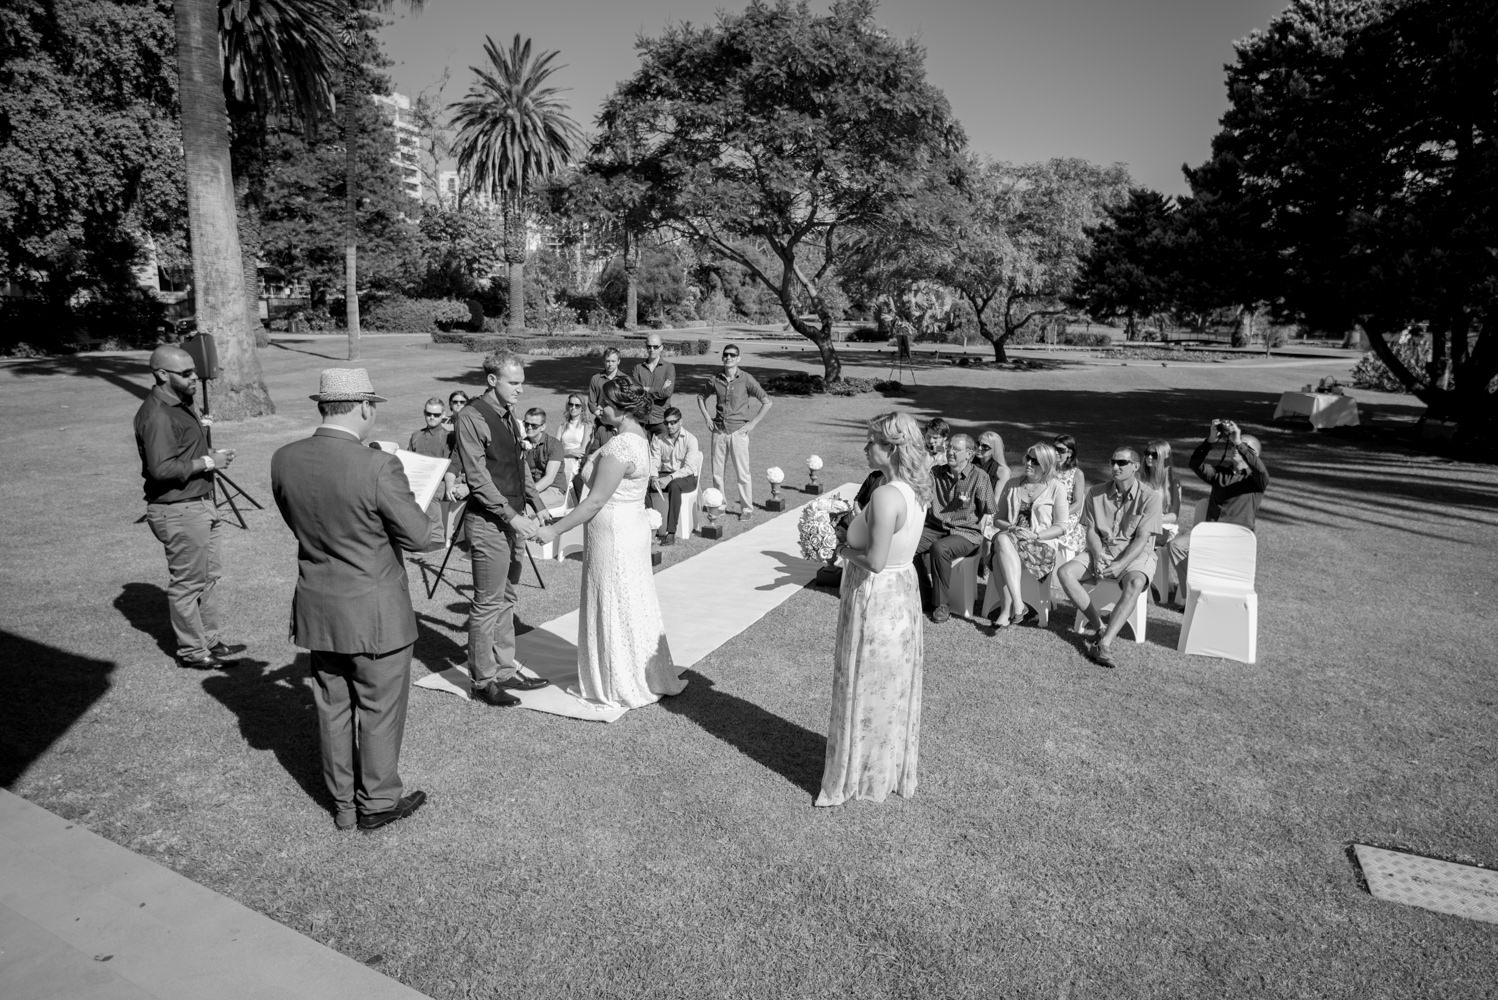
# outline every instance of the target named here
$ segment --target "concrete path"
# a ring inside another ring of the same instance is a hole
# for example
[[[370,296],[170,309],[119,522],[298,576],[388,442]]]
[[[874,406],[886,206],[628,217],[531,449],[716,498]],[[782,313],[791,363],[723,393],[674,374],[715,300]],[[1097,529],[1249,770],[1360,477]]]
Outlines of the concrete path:
[[[310,998],[319,1000],[421,1000],[424,996],[239,904],[6,791],[0,789],[0,996],[7,1000],[215,1000]]]

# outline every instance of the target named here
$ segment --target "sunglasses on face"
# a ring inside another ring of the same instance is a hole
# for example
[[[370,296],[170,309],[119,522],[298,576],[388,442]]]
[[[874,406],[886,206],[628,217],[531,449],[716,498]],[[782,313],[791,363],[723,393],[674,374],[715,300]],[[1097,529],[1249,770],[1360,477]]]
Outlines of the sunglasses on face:
[[[460,408],[468,404],[468,400],[464,399],[459,399],[450,401],[450,406],[454,408]]]
[[[544,423],[538,423],[524,422],[524,428],[531,430],[536,430],[541,429],[545,426]]]
[[[167,369],[157,369],[166,374],[173,375],[184,378],[196,377],[197,373],[195,368],[188,369],[179,371]]]
[[[1040,464],[1036,458],[1032,456],[1026,456],[1024,460],[1026,465],[1032,465],[1037,466]]]
[[[577,408],[581,408],[582,404],[578,402],[570,402],[566,404],[566,407],[570,409]]]
[[[647,350],[658,350],[662,349],[662,345],[658,344],[647,344]]]
[[[441,412],[424,411],[424,416],[431,418],[441,418],[444,414]]]
[[[990,451],[991,447],[985,444],[981,444],[977,446],[979,451]]]
[[[1125,467],[1133,464],[1133,460],[1129,459],[1120,459],[1116,458],[1111,460],[1112,467]]]
[[[736,353],[725,352],[722,356],[725,359],[735,359],[740,356]]]
[[[1145,457],[1153,459],[1160,457],[1156,451],[1148,451],[1145,453]]]

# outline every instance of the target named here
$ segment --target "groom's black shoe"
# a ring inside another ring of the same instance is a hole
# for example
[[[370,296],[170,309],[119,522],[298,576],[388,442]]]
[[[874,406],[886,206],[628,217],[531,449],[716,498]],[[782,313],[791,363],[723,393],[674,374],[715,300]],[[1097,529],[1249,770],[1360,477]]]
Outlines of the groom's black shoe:
[[[502,689],[497,681],[491,681],[482,685],[474,685],[472,692],[473,699],[483,702],[495,707],[510,707],[520,704],[519,698]]]
[[[426,794],[419,790],[401,798],[394,808],[382,812],[361,814],[357,820],[358,828],[365,831],[374,830],[411,815],[426,802]]]
[[[527,677],[518,673],[508,680],[499,680],[495,682],[501,688],[524,691],[534,690],[548,685],[550,682],[542,678],[536,677]]]

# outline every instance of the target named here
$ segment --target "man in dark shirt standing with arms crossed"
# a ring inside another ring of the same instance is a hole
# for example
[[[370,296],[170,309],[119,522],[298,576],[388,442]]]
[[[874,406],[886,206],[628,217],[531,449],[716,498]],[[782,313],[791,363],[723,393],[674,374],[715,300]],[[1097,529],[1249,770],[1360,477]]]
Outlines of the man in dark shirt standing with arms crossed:
[[[648,334],[646,344],[647,356],[645,361],[636,365],[633,371],[633,379],[650,393],[652,402],[645,429],[649,437],[653,438],[664,431],[665,409],[669,406],[676,382],[676,372],[674,364],[664,359],[663,341],[659,333]]]
[[[1261,444],[1255,436],[1242,434],[1235,422],[1217,419],[1211,426],[1207,436],[1192,453],[1189,463],[1193,471],[1211,487],[1205,520],[1240,525],[1254,531],[1257,512],[1268,486],[1269,476],[1260,456]],[[1178,582],[1178,594],[1184,599],[1190,541],[1189,532],[1181,531],[1168,543],[1167,552]],[[1208,462],[1208,456],[1214,446],[1214,440],[1225,447],[1226,453],[1220,461]]]
[[[203,420],[193,407],[199,379],[192,357],[180,347],[162,345],[152,352],[149,363],[156,383],[134,417],[134,434],[141,459],[147,522],[165,550],[169,574],[168,595],[170,617],[177,644],[176,661],[182,668],[207,669],[234,667],[245,646],[222,641],[217,612],[217,587],[222,571],[219,518],[213,494],[213,471],[227,468],[234,458],[233,450],[209,450]]]

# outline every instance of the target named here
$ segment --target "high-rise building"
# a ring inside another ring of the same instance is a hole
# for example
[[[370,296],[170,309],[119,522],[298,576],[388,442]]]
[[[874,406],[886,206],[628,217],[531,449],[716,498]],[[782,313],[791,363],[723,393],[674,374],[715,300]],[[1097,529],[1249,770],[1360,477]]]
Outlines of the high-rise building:
[[[391,161],[400,171],[402,189],[409,197],[418,202],[423,199],[423,184],[420,163],[422,131],[414,116],[409,98],[399,93],[388,95],[372,94],[372,99],[385,110],[392,125],[396,142],[396,149]]]

